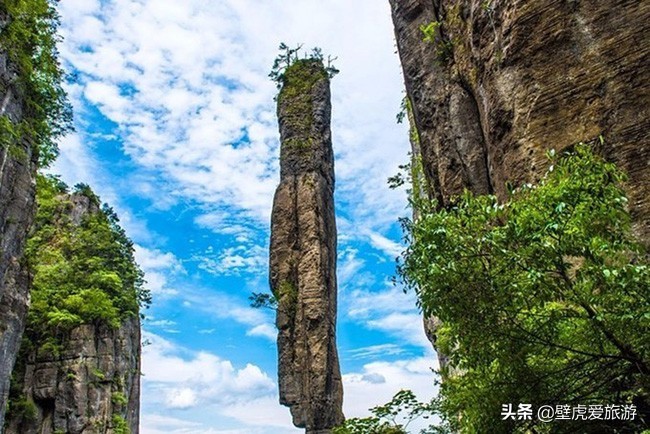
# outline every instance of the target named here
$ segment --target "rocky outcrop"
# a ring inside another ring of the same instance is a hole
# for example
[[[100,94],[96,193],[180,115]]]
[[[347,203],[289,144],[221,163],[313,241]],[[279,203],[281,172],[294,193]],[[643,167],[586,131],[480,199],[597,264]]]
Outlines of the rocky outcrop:
[[[430,197],[437,199],[440,206],[447,206],[466,188],[477,194],[494,193],[501,199],[507,198],[508,187],[539,180],[548,167],[546,152],[551,149],[563,150],[579,142],[593,141],[606,158],[616,163],[630,175],[627,185],[635,232],[646,241],[650,238],[650,66],[650,40],[646,37],[650,27],[650,4],[633,0],[598,1],[594,0],[519,1],[483,0],[389,0],[407,93],[413,109],[413,120],[420,139],[414,154],[420,154]],[[435,342],[435,318],[426,322],[428,335]]]
[[[139,429],[140,363],[140,321],[138,315],[129,315],[117,327],[99,320],[63,331],[51,336],[32,336],[28,331],[33,327],[30,322],[12,378],[11,408],[7,416],[5,434],[137,434]],[[58,225],[80,226],[88,214],[100,212],[98,198],[77,193],[59,197],[61,214],[56,213],[51,219]]]
[[[56,433],[79,434],[116,434],[137,433],[139,420],[140,346],[140,327],[138,318],[131,318],[116,329],[103,325],[84,325],[71,330],[61,343],[61,352],[55,355],[50,351],[35,351],[28,354],[22,365],[18,365],[14,377],[22,390],[22,398],[14,404],[18,406],[16,417],[8,417],[5,434],[52,434]]]
[[[17,69],[10,60],[7,52],[0,47],[0,119],[3,123],[0,127],[0,362],[0,427],[3,423],[9,389],[10,376],[18,353],[19,345],[24,328],[24,323],[28,302],[29,274],[22,259],[27,232],[34,215],[35,176],[37,159],[33,148],[27,140],[23,139],[16,142],[7,136],[9,124],[17,125],[23,120],[24,106],[24,99],[18,84],[19,79]],[[0,33],[8,23],[8,16],[0,10]]]
[[[531,1],[465,0],[390,0],[406,86],[419,136],[424,169],[434,197],[444,206],[449,204],[452,197],[467,188],[476,193],[494,192],[502,199],[507,196],[507,183],[515,185],[538,180],[547,168],[546,150],[563,150],[578,142],[604,137],[603,154],[620,165],[629,175],[628,190],[637,233],[647,239],[650,234],[650,199],[646,193],[650,181],[650,84],[650,42],[646,36],[650,26],[650,4],[631,0],[601,2],[594,0]],[[433,23],[435,40],[425,41],[421,27]]]
[[[290,408],[294,425],[306,428],[307,433],[329,433],[331,428],[343,422],[342,405],[342,385],[335,338],[337,301],[336,264],[336,231],[333,194],[334,186],[334,173],[330,126],[330,101],[329,78],[321,62],[316,59],[298,60],[285,71],[282,88],[278,97],[278,113],[281,141],[281,181],[275,193],[271,223],[270,262],[270,285],[278,304],[276,323],[278,330],[278,367],[280,402]]]

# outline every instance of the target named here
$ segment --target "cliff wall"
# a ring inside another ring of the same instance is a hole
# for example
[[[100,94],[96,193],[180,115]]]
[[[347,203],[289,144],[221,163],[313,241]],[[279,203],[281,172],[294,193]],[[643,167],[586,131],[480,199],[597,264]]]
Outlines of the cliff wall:
[[[28,229],[32,221],[34,212],[35,178],[37,159],[33,148],[25,137],[15,140],[9,136],[7,125],[17,125],[23,120],[25,100],[19,85],[19,70],[10,59],[7,50],[0,44],[0,119],[3,123],[0,127],[0,427],[3,424],[11,374],[16,359],[23,330],[28,303],[29,274],[22,258]],[[0,33],[7,27],[10,18],[8,14],[0,9]]]
[[[444,207],[453,202],[453,197],[467,188],[475,194],[494,193],[501,199],[507,198],[508,188],[539,180],[548,168],[546,152],[551,149],[560,151],[580,142],[592,142],[604,157],[615,162],[628,173],[627,191],[636,234],[647,242],[650,238],[650,73],[650,3],[631,0],[599,1],[595,0],[513,1],[489,0],[389,0],[408,98],[412,109],[411,120],[419,141],[412,141],[413,155],[420,156],[428,194]],[[436,318],[426,318],[425,329],[431,341],[435,343]]]
[[[10,406],[5,427],[5,434],[128,434],[137,434],[139,421],[140,365],[140,322],[135,299],[137,284],[140,280],[130,254],[130,242],[125,241],[106,213],[100,209],[97,197],[85,185],[80,193],[62,194],[52,179],[39,178],[39,207],[34,231],[30,238],[27,255],[34,270],[33,305],[30,310],[19,358],[12,376]]]
[[[336,230],[333,193],[334,187],[334,172],[330,125],[330,101],[329,78],[321,62],[313,59],[298,60],[285,71],[282,88],[278,97],[278,113],[281,141],[281,181],[275,193],[271,223],[270,264],[270,282],[272,291],[278,301],[276,324],[278,328],[278,359],[280,402],[290,408],[294,425],[306,428],[307,433],[326,433],[343,421],[342,406],[342,384],[335,338],[337,299],[336,268]]]
[[[507,182],[515,186],[525,182],[535,182],[547,169],[546,150],[562,150],[578,142],[592,141],[602,135],[605,141],[600,150],[605,157],[619,164],[629,175],[628,189],[636,232],[646,239],[650,236],[650,200],[646,192],[650,181],[650,56],[650,42],[646,36],[650,27],[650,4],[633,0],[602,2],[594,0],[527,1],[467,0],[390,0],[399,52],[403,67],[405,82],[419,136],[423,163],[432,195],[444,206],[450,203],[450,198],[467,188],[476,193],[495,192],[500,199],[507,196]],[[421,27],[431,25],[431,37],[426,41]]]

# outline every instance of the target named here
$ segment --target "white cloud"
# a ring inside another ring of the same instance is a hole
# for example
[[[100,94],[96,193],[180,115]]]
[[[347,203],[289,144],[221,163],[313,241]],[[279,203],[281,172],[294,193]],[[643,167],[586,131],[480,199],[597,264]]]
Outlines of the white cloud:
[[[264,337],[274,342],[276,341],[278,333],[276,327],[270,324],[262,324],[255,327],[248,331],[247,334],[249,336],[255,336]]]
[[[370,358],[375,359],[379,356],[396,355],[404,353],[404,349],[402,349],[399,345],[395,344],[377,344],[379,345],[374,345],[348,350],[349,357],[353,359],[359,359]]]
[[[277,427],[270,431],[256,427],[249,427],[242,429],[217,429],[208,427],[203,424],[186,420],[153,413],[145,413],[141,419],[141,427],[140,432],[143,434],[274,434],[295,433],[295,430],[282,430],[278,431]]]
[[[72,95],[78,110],[88,104],[97,106],[103,115],[116,123],[127,154],[144,170],[159,171],[170,194],[215,206],[233,217],[267,222],[277,175],[277,129],[273,104],[274,85],[266,77],[279,41],[305,41],[307,46],[318,45],[338,56],[338,65],[343,72],[333,81],[333,127],[338,176],[339,198],[347,204],[354,217],[374,226],[393,222],[403,204],[403,193],[388,191],[384,180],[397,170],[397,164],[406,157],[407,137],[403,127],[394,126],[394,114],[399,106],[401,83],[398,61],[394,54],[388,4],[377,5],[375,0],[352,2],[335,0],[324,6],[320,1],[310,0],[297,5],[276,0],[262,3],[252,0],[224,0],[208,3],[192,0],[181,3],[171,0],[122,0],[78,2],[61,2],[64,42],[61,56],[78,71],[80,91]]]
[[[146,320],[146,324],[153,327],[166,327],[173,326],[177,324],[175,321],[167,320],[163,319],[159,320],[154,320],[152,316],[148,316]]]
[[[203,351],[191,351],[151,333],[145,333],[145,338],[152,343],[143,349],[143,393],[149,397],[145,408],[156,408],[159,412],[164,409],[168,411],[197,409],[203,412],[207,411],[214,412],[216,418],[224,419],[229,418],[239,422],[240,426],[250,428],[234,430],[209,428],[197,422],[145,411],[142,420],[143,434],[156,434],[160,432],[183,433],[255,433],[290,432],[291,422],[288,410],[278,405],[276,386],[269,376],[257,366],[249,364],[241,368],[234,367],[232,363],[214,354]],[[277,429],[268,431],[256,427],[277,427]]]
[[[165,252],[155,249],[151,249],[135,243],[134,248],[134,255],[137,262],[145,274],[145,278],[146,282],[145,287],[151,291],[154,296],[174,296],[178,294],[177,290],[169,286],[169,277],[174,274],[185,273],[183,266],[176,256],[170,252]]]
[[[207,314],[214,319],[223,320],[234,321],[249,328],[247,334],[250,336],[262,336],[271,337],[269,319],[271,312],[266,309],[258,309],[250,307],[248,304],[243,304],[241,300],[219,292],[209,291],[198,289],[187,288],[183,293],[184,303],[189,303],[188,306],[200,312]]]
[[[425,334],[421,315],[415,306],[415,297],[413,293],[404,293],[400,288],[390,285],[386,289],[379,291],[355,290],[349,295],[345,293],[341,303],[349,317],[367,328],[382,331],[397,339],[399,344],[408,344],[420,347],[427,353],[431,353],[432,347]]]
[[[411,313],[400,313],[394,312],[380,318],[368,320],[367,323],[368,328],[381,330],[388,333],[404,342],[421,347],[430,351],[431,345],[424,332],[423,322],[421,314],[415,312]]]
[[[222,275],[238,275],[244,273],[255,274],[259,274],[267,268],[268,258],[268,251],[261,246],[253,245],[240,245],[236,247],[230,247],[223,250],[215,257],[209,252],[193,258],[199,261],[199,268],[213,274]]]
[[[147,395],[150,399],[149,404],[159,404],[169,408],[187,408],[205,404],[231,405],[261,396],[274,394],[275,385],[268,375],[255,365],[249,364],[242,368],[236,369],[231,362],[206,351],[191,352],[151,333],[145,333],[145,337],[152,343],[143,348],[143,361],[144,387],[157,393]]]
[[[431,369],[437,369],[437,362],[434,357],[425,356],[420,358],[403,360],[392,362],[375,362],[364,365],[361,371],[342,375],[345,393],[344,398],[344,412],[347,417],[364,417],[369,415],[369,408],[387,403],[399,390],[406,389],[411,390],[422,403],[431,399],[435,392],[434,383],[435,377]]]
[[[393,258],[399,257],[404,249],[402,245],[391,240],[376,232],[370,232],[370,230],[367,234],[369,238],[371,245],[377,249],[382,251]]]

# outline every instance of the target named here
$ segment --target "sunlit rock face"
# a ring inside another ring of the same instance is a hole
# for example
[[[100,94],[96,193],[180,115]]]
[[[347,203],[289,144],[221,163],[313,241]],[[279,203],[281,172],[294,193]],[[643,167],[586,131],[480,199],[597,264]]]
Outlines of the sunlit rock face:
[[[28,229],[34,216],[35,178],[37,159],[33,147],[25,137],[14,144],[8,145],[4,140],[0,145],[0,428],[4,422],[11,373],[16,359],[23,330],[28,301],[29,274],[22,258]],[[7,51],[0,47],[0,115],[13,124],[17,124],[23,119],[25,108],[25,99],[21,92],[17,67],[10,61]],[[7,24],[9,17],[0,11],[0,33]]]
[[[646,36],[650,26],[650,3],[633,0],[502,1],[498,0],[390,0],[398,50],[402,64],[406,88],[419,138],[414,154],[420,154],[429,194],[443,207],[466,188],[477,194],[494,193],[501,199],[507,198],[508,187],[538,181],[548,168],[547,151],[566,149],[579,142],[592,142],[604,157],[618,164],[629,176],[626,188],[629,195],[635,233],[647,242],[650,236],[650,96],[650,41]],[[427,333],[434,339],[436,324],[428,321]],[[429,26],[430,37],[426,42],[423,27]]]
[[[36,342],[25,341],[12,375],[12,395],[19,397],[13,401],[11,410],[8,414],[4,434],[121,434],[129,432],[135,434],[139,433],[139,421],[141,338],[139,315],[123,319],[118,328],[103,324],[84,324],[64,333],[57,338],[56,350]],[[79,226],[87,214],[100,212],[98,204],[82,194],[66,195],[68,204],[63,215],[54,218],[58,220],[69,220],[72,225]]]
[[[320,60],[297,60],[287,71],[278,98],[278,113],[281,141],[281,181],[275,193],[271,223],[270,262],[270,285],[278,303],[276,323],[278,330],[279,374],[280,403],[289,407],[296,427],[305,427],[307,433],[329,433],[331,428],[342,423],[342,385],[335,337],[337,302],[336,262],[336,230],[333,193],[334,189],[334,172],[330,125],[330,99],[329,78]]]

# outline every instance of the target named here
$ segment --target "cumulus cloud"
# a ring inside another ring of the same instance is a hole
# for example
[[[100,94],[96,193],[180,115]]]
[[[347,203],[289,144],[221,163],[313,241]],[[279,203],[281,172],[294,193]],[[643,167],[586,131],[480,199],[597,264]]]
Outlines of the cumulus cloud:
[[[291,420],[287,410],[278,405],[276,386],[273,380],[256,365],[248,364],[242,367],[235,367],[233,363],[214,354],[204,351],[191,351],[152,333],[145,333],[145,338],[151,343],[143,349],[143,390],[149,398],[146,403],[146,408],[154,408],[158,411],[145,411],[142,420],[142,433],[147,434],[156,434],[161,432],[182,434],[233,433],[256,433],[265,434],[290,432]],[[193,409],[213,412],[217,418],[237,420],[244,428],[235,430],[217,429],[183,417],[172,417],[168,413],[180,410],[189,411]]]
[[[435,394],[434,381],[435,377],[431,369],[437,369],[437,361],[428,356],[418,358],[401,360],[394,362],[375,362],[364,365],[361,371],[343,375],[343,380],[345,393],[344,400],[344,412],[347,417],[364,417],[369,415],[368,409],[375,406],[384,404],[390,400],[397,391],[404,389],[412,390],[418,399],[425,402],[431,399]]]
[[[145,338],[152,343],[143,348],[143,365],[142,370],[145,377],[144,387],[157,393],[149,395],[149,404],[159,404],[169,408],[187,408],[209,404],[231,405],[274,393],[276,384],[257,366],[251,364],[238,368],[234,367],[232,363],[206,351],[192,352],[158,336],[150,333],[145,333]]]

